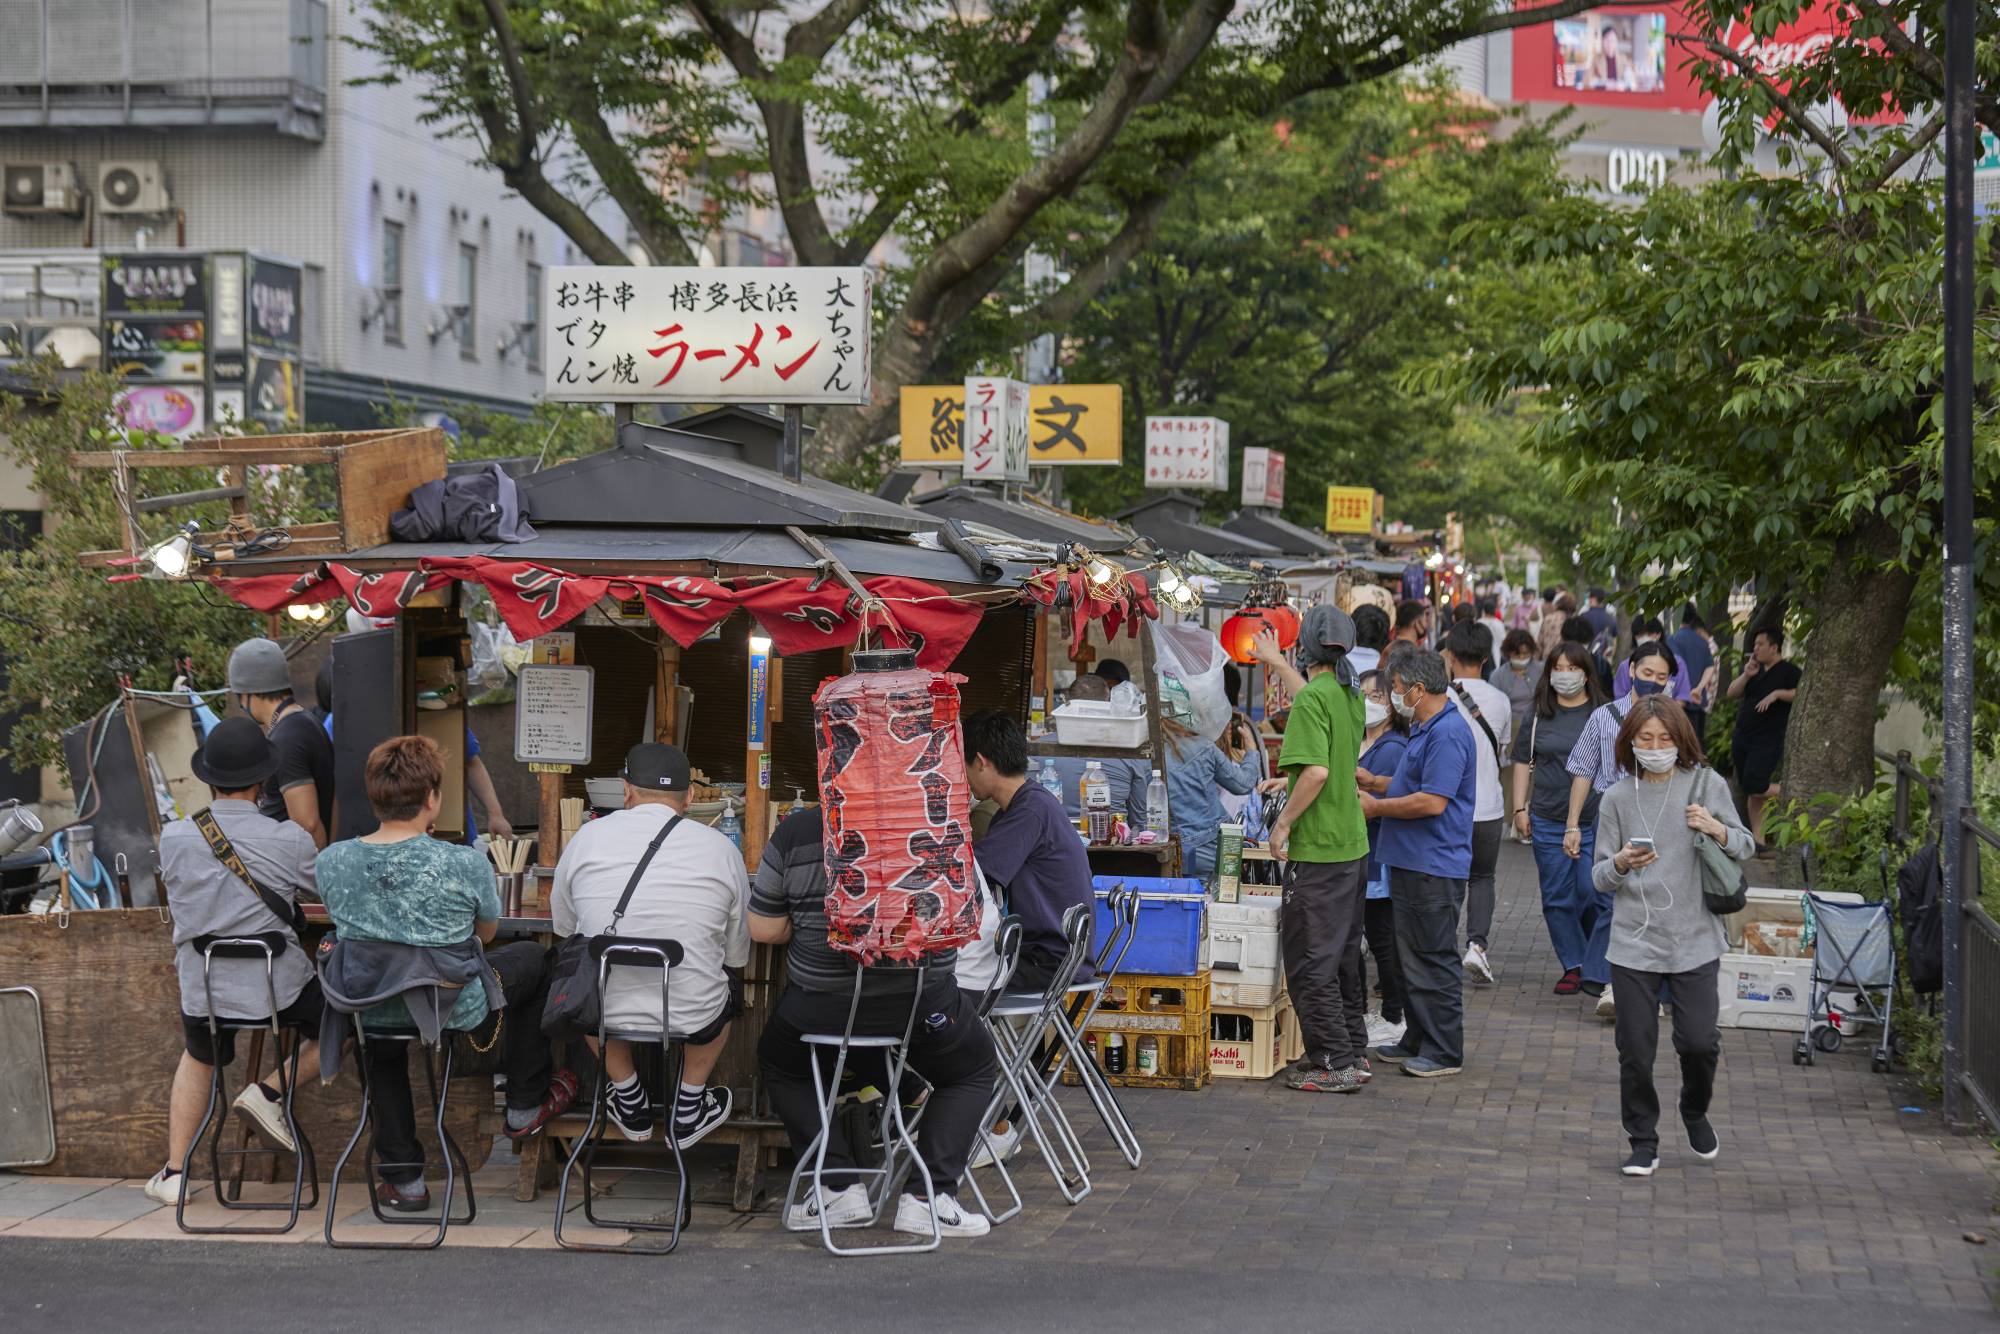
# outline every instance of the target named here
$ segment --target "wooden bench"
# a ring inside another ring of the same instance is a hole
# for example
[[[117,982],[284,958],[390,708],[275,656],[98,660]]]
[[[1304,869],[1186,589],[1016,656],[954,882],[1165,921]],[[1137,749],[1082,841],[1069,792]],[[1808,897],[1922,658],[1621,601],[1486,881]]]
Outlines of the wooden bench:
[[[738,1150],[732,1205],[736,1213],[754,1212],[767,1156],[773,1150],[789,1147],[789,1140],[780,1121],[738,1116],[711,1131],[702,1142],[734,1144]],[[573,1140],[584,1133],[590,1121],[587,1113],[571,1112],[553,1120],[539,1133],[516,1146],[520,1162],[514,1197],[521,1202],[534,1202],[542,1189],[554,1189]],[[668,1148],[662,1139],[648,1140],[643,1146],[626,1143],[612,1131],[606,1131],[612,1144],[621,1148],[642,1148],[663,1154]],[[496,1112],[482,1120],[481,1133],[504,1134],[504,1113]]]

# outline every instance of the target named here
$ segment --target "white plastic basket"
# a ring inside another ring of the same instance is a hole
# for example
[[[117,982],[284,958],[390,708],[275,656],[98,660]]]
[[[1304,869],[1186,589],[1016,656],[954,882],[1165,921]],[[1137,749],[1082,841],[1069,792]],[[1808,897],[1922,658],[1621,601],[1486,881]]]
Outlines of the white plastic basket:
[[[1147,736],[1147,719],[1143,714],[1133,715],[1115,711],[1109,703],[1073,699],[1054,711],[1051,716],[1055,723],[1059,743],[1066,746],[1099,747],[1134,749],[1143,744]]]

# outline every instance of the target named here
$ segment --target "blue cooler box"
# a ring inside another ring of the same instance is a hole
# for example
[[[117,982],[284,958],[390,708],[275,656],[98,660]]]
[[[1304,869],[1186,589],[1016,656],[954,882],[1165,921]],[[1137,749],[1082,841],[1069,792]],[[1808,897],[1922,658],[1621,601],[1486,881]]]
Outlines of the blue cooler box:
[[[1139,890],[1140,898],[1135,937],[1119,965],[1119,972],[1191,977],[1200,971],[1208,896],[1202,879],[1102,875],[1093,877],[1095,901],[1094,949],[1101,949],[1113,930],[1108,894],[1119,887]]]

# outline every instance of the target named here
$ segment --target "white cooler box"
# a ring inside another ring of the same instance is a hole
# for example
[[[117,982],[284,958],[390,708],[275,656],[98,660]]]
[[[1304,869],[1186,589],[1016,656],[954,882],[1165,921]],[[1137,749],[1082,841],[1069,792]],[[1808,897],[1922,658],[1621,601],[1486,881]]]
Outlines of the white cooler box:
[[[1776,1030],[1803,1030],[1814,960],[1810,957],[1781,957],[1744,951],[1743,934],[1748,923],[1764,921],[1803,923],[1799,890],[1751,887],[1748,891],[1745,909],[1724,919],[1728,950],[1721,958],[1718,973],[1719,1027]],[[1863,903],[1860,894],[1824,893],[1820,897],[1842,903]]]
[[[1281,899],[1275,895],[1254,895],[1235,903],[1210,902],[1208,910],[1208,939],[1212,1005],[1245,1008],[1263,1007],[1274,1003],[1284,991],[1278,921]]]

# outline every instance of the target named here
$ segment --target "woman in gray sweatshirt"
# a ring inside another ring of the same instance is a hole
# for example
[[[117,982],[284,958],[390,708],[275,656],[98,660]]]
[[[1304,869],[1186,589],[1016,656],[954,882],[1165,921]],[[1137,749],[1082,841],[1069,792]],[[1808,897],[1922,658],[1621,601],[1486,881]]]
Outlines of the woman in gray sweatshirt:
[[[1623,721],[1614,745],[1622,777],[1602,797],[1595,843],[1594,884],[1614,899],[1608,955],[1616,1004],[1615,1038],[1620,1062],[1621,1114],[1632,1152],[1621,1170],[1628,1176],[1650,1176],[1657,1167],[1659,1103],[1652,1076],[1659,1028],[1655,999],[1664,985],[1672,998],[1673,1042],[1683,1072],[1679,1108],[1690,1148],[1703,1161],[1719,1154],[1719,1138],[1707,1119],[1719,1054],[1717,974],[1726,943],[1722,920],[1705,907],[1695,839],[1706,836],[1740,862],[1754,854],[1754,841],[1738,819],[1725,781],[1705,764],[1700,743],[1681,705],[1664,694],[1638,699]]]

